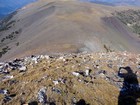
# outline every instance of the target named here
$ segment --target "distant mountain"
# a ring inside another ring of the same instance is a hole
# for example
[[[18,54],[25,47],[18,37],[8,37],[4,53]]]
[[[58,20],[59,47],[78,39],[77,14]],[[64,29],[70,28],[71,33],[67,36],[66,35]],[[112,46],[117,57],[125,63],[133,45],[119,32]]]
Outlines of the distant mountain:
[[[128,51],[138,53],[140,53],[140,40],[137,35],[133,33],[133,31],[121,22],[118,18],[114,17],[113,13],[117,11],[122,11],[126,8],[122,7],[114,6],[115,7],[107,6],[97,5],[93,3],[87,3],[76,1],[52,0],[38,0],[37,2],[21,10],[17,11],[17,13],[12,15],[4,19],[2,23],[0,29],[0,46],[2,50],[0,52],[0,57],[1,55],[0,61],[6,60],[12,58],[23,57],[32,55],[43,54],[69,53],[90,52],[101,52],[124,51]],[[127,8],[132,8],[128,6]]]
[[[113,3],[101,1],[99,0],[79,0],[82,1],[89,2],[98,4],[102,4],[111,6],[115,5]]]
[[[80,0],[83,1],[92,2],[101,4],[110,5],[131,5],[140,6],[140,0]]]
[[[1,18],[10,13],[14,11],[19,8],[20,8],[25,5],[32,2],[37,1],[35,0],[0,0],[0,18]]]

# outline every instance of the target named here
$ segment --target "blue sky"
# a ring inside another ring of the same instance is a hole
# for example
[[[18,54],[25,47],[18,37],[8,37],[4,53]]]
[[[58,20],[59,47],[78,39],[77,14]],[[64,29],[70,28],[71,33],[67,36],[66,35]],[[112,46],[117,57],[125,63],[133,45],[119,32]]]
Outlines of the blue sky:
[[[3,15],[4,16],[14,11],[19,8],[20,8],[25,5],[31,2],[37,1],[35,0],[0,0],[0,19]],[[126,5],[136,5],[140,6],[140,0],[81,0],[81,1],[96,2],[101,3],[108,4],[111,5],[109,4],[121,5],[125,4]]]
[[[8,14],[9,13],[13,12],[14,11],[19,8],[20,8],[25,5],[31,2],[37,1],[35,0],[0,0],[0,17],[1,17]]]

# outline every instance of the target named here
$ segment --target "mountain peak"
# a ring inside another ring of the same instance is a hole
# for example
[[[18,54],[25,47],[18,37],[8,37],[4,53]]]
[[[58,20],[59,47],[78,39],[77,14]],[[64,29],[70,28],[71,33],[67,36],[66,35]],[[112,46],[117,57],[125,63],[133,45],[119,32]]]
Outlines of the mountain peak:
[[[80,0],[83,1],[91,2],[98,3],[108,5],[129,5],[140,6],[140,1],[138,0]]]

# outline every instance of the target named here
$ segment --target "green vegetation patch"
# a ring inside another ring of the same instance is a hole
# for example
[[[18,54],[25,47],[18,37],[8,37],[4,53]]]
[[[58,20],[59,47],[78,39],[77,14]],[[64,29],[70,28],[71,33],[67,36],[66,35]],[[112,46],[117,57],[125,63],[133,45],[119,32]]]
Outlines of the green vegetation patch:
[[[20,29],[18,30],[17,30],[13,32],[7,36],[1,39],[2,44],[5,40],[12,40],[16,38],[18,34],[19,34],[23,31]]]
[[[2,56],[3,55],[9,51],[7,50],[10,50],[9,46],[5,46],[7,47],[2,48],[0,52],[0,59]]]
[[[119,12],[116,12],[112,14],[124,23],[124,24],[131,28],[133,32],[139,35],[140,38],[140,10],[134,10],[130,9],[128,10],[123,11]]]

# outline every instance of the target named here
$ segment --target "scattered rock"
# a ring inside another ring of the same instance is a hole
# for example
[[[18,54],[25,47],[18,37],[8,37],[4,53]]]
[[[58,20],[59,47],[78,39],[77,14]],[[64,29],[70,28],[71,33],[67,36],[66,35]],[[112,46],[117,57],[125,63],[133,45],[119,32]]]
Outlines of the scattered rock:
[[[78,72],[72,72],[73,75],[77,77],[80,75]]]
[[[58,81],[63,84],[65,84],[67,79],[65,78],[59,78]]]
[[[56,88],[52,88],[52,91],[58,93],[56,94],[61,94],[61,93],[60,89]]]
[[[110,68],[113,68],[113,64],[108,64],[106,65]]]
[[[40,89],[38,93],[38,101],[43,104],[43,105],[47,103],[47,101],[46,88],[44,87]]]
[[[91,71],[92,70],[88,69],[86,70],[85,71],[85,75],[88,76],[89,76]]]
[[[19,69],[20,72],[25,72],[27,68],[25,67],[27,66],[21,66]]]
[[[4,103],[6,103],[11,100],[12,100],[12,98],[8,96],[5,96],[3,100]]]
[[[140,64],[138,64],[137,68],[140,69]]]
[[[77,101],[75,97],[73,98],[72,99],[72,105],[76,105]]]
[[[5,76],[0,79],[0,81],[3,81],[14,78],[12,74],[12,76],[8,75]]]
[[[6,90],[0,90],[0,94],[2,94],[7,95],[8,91]]]
[[[56,80],[52,82],[56,85],[59,84],[59,81]]]
[[[104,94],[104,89],[109,92],[112,91],[111,89],[117,90],[121,88],[121,91],[125,91],[127,88],[122,88],[124,84],[124,79],[117,74],[126,74],[127,72],[122,67],[120,71],[117,69],[121,67],[131,66],[136,69],[133,70],[136,75],[135,76],[140,80],[139,64],[140,60],[138,55],[126,53],[117,53],[111,52],[113,53],[107,53],[87,54],[85,53],[64,55],[58,56],[54,56],[42,55],[27,57],[23,59],[15,59],[15,60],[3,63],[0,63],[0,81],[3,86],[1,86],[0,95],[2,95],[3,102],[7,103],[12,100],[15,95],[18,100],[20,89],[18,90],[16,94],[10,94],[7,90],[2,89],[6,87],[11,92],[15,92],[15,88],[19,88],[31,91],[30,90],[30,83],[33,87],[40,86],[40,85],[50,87],[51,88],[46,90],[46,87],[41,88],[38,92],[37,98],[39,103],[53,105],[58,104],[67,104],[78,105],[89,105],[82,99],[78,101],[77,99],[81,98],[81,96],[86,99],[86,94],[83,95],[83,92],[86,92],[88,90],[94,90],[90,92],[93,94],[94,100],[88,101],[92,105],[92,102],[100,100],[95,95],[93,91],[96,91],[99,95],[102,91]],[[38,104],[36,101],[30,102],[30,100],[35,100],[34,99],[28,99],[21,104],[33,105]],[[140,86],[138,85],[130,84],[131,89],[140,90]],[[30,95],[34,97],[34,92],[26,92]],[[106,89],[109,85],[109,90]],[[20,72],[26,72],[24,73],[18,73]],[[62,75],[56,75],[60,73]],[[113,95],[110,93],[113,98],[114,94]],[[22,90],[21,94],[24,92]],[[46,96],[46,91],[48,92]],[[99,87],[100,91],[98,92]],[[23,95],[26,96],[26,94]],[[102,97],[105,98],[107,97]],[[116,91],[115,92],[116,95]]]
[[[3,91],[4,93],[4,97],[3,102],[6,103],[10,101],[11,100],[13,100],[11,99],[17,95],[15,94],[9,94],[8,91]]]
[[[107,74],[107,71],[103,70],[101,70],[97,73],[100,74],[105,74],[103,75]]]

